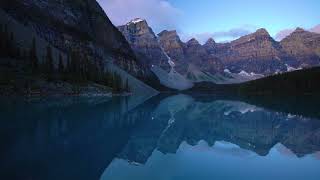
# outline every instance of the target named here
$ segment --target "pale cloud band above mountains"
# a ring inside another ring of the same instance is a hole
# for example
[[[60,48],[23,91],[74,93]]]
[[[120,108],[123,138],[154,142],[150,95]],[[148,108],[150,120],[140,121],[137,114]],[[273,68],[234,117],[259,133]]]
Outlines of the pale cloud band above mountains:
[[[231,29],[226,31],[210,32],[199,33],[185,34],[182,31],[181,35],[181,39],[184,41],[187,41],[191,39],[191,38],[195,38],[202,44],[204,44],[209,38],[213,38],[216,42],[227,42],[236,39],[254,32],[258,29],[257,27],[249,25],[243,25],[243,26],[236,28]]]

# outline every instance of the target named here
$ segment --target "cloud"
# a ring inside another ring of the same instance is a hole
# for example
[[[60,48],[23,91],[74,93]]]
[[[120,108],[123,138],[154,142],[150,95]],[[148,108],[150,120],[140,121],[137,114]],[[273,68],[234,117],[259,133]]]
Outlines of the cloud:
[[[182,16],[183,12],[179,9],[175,7],[169,2],[165,0],[97,0],[113,23],[113,24],[117,26],[125,24],[131,20],[135,18],[141,18],[146,19],[148,23],[153,29],[156,33],[164,29],[176,29],[180,17]]]
[[[228,30],[230,31],[226,31],[218,32],[214,33],[214,37],[218,39],[225,38],[229,38],[233,39],[238,38],[245,35],[252,33],[252,31],[248,29],[240,28],[235,28],[233,29]]]
[[[253,26],[249,26],[247,25],[245,26],[231,29],[226,31],[210,32],[199,33],[187,34],[183,34],[181,38],[183,41],[187,41],[192,38],[196,38],[201,44],[204,44],[209,38],[213,38],[216,42],[227,42],[241,37],[242,36],[247,35],[255,31],[257,28]]]
[[[278,41],[280,41],[291,34],[293,32],[294,32],[295,29],[284,29],[286,30],[282,30],[278,32],[275,36],[275,39]],[[320,35],[320,24],[318,25],[315,26],[315,27],[308,29],[307,30],[311,32],[319,33]]]
[[[275,40],[280,41],[289,35],[295,30],[293,29],[284,29],[286,30],[282,30],[275,35]]]
[[[320,24],[310,29],[311,32],[319,33],[320,35]]]

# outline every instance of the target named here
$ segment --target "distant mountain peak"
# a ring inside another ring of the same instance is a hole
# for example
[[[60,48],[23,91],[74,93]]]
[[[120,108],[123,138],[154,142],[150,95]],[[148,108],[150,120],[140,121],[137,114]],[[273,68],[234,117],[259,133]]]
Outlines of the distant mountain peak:
[[[152,29],[148,24],[146,20],[139,18],[137,18],[132,20],[125,25],[121,26],[118,27],[119,30],[123,35],[129,43],[133,50],[135,51],[136,55],[144,65],[150,66],[153,65],[159,65],[166,64],[167,60],[167,58],[162,49],[155,34]]]
[[[187,43],[189,45],[200,45],[199,41],[194,38],[190,39]]]
[[[303,28],[297,27],[294,32],[294,33],[298,33],[305,32],[305,30]]]
[[[270,36],[268,32],[265,28],[261,28],[259,29],[254,33],[258,35]]]
[[[141,18],[136,18],[130,21],[126,24],[121,26],[118,26],[118,28],[125,36],[128,41],[130,41],[130,39],[128,39],[128,35],[130,34],[132,35],[136,35],[140,36],[144,34],[148,34],[154,38],[155,38],[155,35],[153,31],[149,26],[146,20]]]
[[[177,36],[177,34],[176,30],[170,30],[172,31],[165,30],[161,31],[158,35],[159,36],[167,36],[172,35]]]
[[[206,42],[205,45],[215,45],[216,43],[214,39],[213,38],[209,38]]]

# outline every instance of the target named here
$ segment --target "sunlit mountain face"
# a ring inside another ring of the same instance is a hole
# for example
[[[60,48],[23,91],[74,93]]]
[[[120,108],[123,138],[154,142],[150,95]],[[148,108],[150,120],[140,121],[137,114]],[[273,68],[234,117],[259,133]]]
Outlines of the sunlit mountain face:
[[[159,95],[146,101],[142,98],[134,99],[128,98],[113,98],[95,99],[85,98],[47,99],[27,101],[16,99],[6,103],[1,103],[1,116],[8,121],[2,122],[1,131],[1,167],[2,171],[1,176],[7,179],[55,179],[55,174],[60,173],[59,179],[126,179],[130,177],[134,179],[168,179],[172,178],[181,179],[215,178],[232,179],[239,177],[247,179],[256,178],[263,176],[268,179],[280,174],[284,178],[300,179],[303,175],[309,179],[317,179],[319,172],[317,168],[320,164],[319,158],[320,144],[320,115],[313,107],[318,103],[317,99],[284,99],[270,105],[271,98],[254,100],[245,98],[190,95],[179,94],[170,96],[166,95]]]

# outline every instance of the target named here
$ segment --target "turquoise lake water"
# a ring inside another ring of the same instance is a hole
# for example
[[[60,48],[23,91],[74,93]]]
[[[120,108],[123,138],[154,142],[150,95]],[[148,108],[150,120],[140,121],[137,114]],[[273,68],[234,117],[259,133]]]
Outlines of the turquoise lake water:
[[[93,179],[110,180],[207,180],[211,179],[232,180],[286,180],[320,180],[320,115],[318,99],[313,97],[289,98],[275,98],[265,97],[258,98],[220,97],[209,95],[162,94],[149,99],[141,97],[95,98],[51,98],[41,99],[1,98],[0,105],[1,124],[0,129],[0,179],[46,180],[66,179],[89,180]]]

